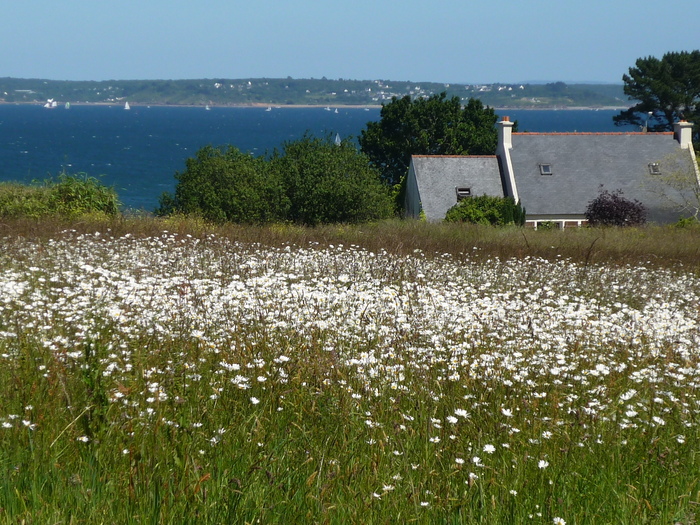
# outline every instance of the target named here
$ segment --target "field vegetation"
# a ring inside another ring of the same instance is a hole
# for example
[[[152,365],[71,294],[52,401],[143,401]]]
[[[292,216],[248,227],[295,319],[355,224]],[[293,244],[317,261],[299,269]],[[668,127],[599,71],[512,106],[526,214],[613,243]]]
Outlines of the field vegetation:
[[[174,216],[166,218],[2,220],[0,231],[0,523],[697,523],[698,471],[700,282],[697,231],[691,228],[618,228],[546,231],[467,225],[388,221],[351,226],[220,225]]]
[[[99,218],[116,217],[120,211],[120,204],[116,191],[103,185],[99,179],[83,174],[70,175],[64,172],[53,178],[35,182],[30,185],[10,182],[0,182],[0,219],[35,219],[57,217],[72,219],[90,216],[94,219]]]

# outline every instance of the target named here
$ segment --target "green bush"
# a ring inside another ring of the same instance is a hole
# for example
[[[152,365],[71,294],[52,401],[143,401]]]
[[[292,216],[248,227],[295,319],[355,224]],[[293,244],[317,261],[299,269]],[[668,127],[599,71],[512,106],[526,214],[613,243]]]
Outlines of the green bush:
[[[51,182],[50,203],[59,215],[70,217],[75,217],[86,214],[95,213],[103,213],[110,216],[118,215],[120,204],[116,191],[111,187],[106,187],[96,178],[84,174],[70,175],[63,173],[58,176],[58,182]]]
[[[299,140],[285,144],[281,155],[276,155],[272,160],[272,165],[284,182],[290,202],[289,219],[294,222],[310,225],[333,223],[355,223],[387,218],[394,212],[389,189],[380,179],[379,172],[370,166],[368,159],[347,141],[337,145],[329,139],[314,138],[307,135]]]
[[[463,222],[477,224],[501,226],[514,224],[521,227],[525,222],[525,211],[519,203],[516,204],[512,197],[499,197],[484,195],[463,199],[449,209],[445,217],[445,222]]]
[[[34,183],[27,185],[16,183],[0,183],[0,217],[7,218],[38,218],[50,216],[59,216],[69,218],[75,218],[86,215],[99,215],[114,216],[118,214],[120,205],[116,192],[113,188],[104,186],[98,179],[83,174],[71,175],[62,172],[56,179],[48,179],[40,183]]]
[[[286,143],[281,152],[276,152],[268,159],[244,154],[232,146],[224,151],[209,146],[200,150],[194,158],[186,160],[186,171],[175,175],[178,181],[174,196],[168,193],[162,194],[156,214],[161,216],[176,213],[199,216],[216,223],[229,222],[253,224],[290,221],[310,225],[329,223],[354,223],[389,217],[393,211],[388,189],[380,180],[378,172],[371,168],[367,159],[349,141],[336,145],[329,139],[320,139],[306,136],[299,140]]]
[[[696,217],[685,217],[678,220],[674,225],[677,228],[685,229],[686,228],[696,228],[700,226],[700,223]]]
[[[285,219],[289,206],[284,187],[276,173],[263,158],[251,156],[231,146],[224,150],[210,146],[206,146],[197,152],[196,157],[187,159],[185,172],[175,174],[178,182],[174,196],[166,193],[161,196],[156,214],[161,216],[176,213],[198,215],[215,223],[230,222],[257,224],[277,221]]]

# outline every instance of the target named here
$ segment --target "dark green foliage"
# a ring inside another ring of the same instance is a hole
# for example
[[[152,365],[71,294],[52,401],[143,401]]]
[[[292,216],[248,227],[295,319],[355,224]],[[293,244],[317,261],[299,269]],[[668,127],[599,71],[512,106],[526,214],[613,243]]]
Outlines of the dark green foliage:
[[[187,160],[185,171],[176,175],[178,182],[174,196],[166,193],[161,197],[157,215],[168,215],[173,213],[194,214],[214,222],[230,222],[254,224],[290,221],[312,225],[325,223],[360,222],[388,217],[391,213],[391,202],[386,186],[382,184],[376,171],[370,167],[367,159],[348,142],[336,145],[329,139],[320,139],[306,136],[300,140],[287,143],[269,159],[244,154],[232,146],[225,151],[208,146],[199,151],[195,158]]]
[[[700,123],[700,50],[689,52],[668,52],[660,59],[654,57],[638,58],[635,67],[629,69],[629,75],[623,75],[624,91],[630,100],[638,101],[636,105],[612,118],[616,124],[633,124],[642,127],[646,126],[648,112],[652,112],[648,127],[649,131],[669,131],[673,129],[674,122],[683,119]]]
[[[464,199],[448,210],[445,219],[446,222],[463,222],[477,224],[501,226],[514,224],[520,226],[524,225],[525,221],[525,211],[519,203],[516,204],[512,197],[506,197],[506,198],[484,195]]]
[[[38,218],[52,216],[59,216],[67,218],[75,218],[89,214],[103,214],[107,216],[114,216],[118,214],[120,205],[116,192],[113,188],[104,186],[97,178],[81,174],[71,175],[62,172],[56,179],[48,179],[40,183],[35,183],[28,185],[13,183],[0,183],[0,217],[7,218]]]
[[[166,215],[174,212],[199,215],[208,220],[219,223],[226,221],[253,224],[280,221],[286,218],[289,205],[282,183],[278,175],[263,158],[250,156],[233,147],[224,150],[210,146],[206,146],[197,152],[196,157],[187,159],[185,172],[175,174],[178,181],[174,197],[167,193],[160,197],[160,206],[155,213],[159,215]]]
[[[611,193],[606,190],[601,190],[599,195],[589,203],[585,213],[585,216],[591,226],[638,226],[646,223],[646,209],[642,203],[637,200],[630,200],[623,197],[621,189],[616,190]]]
[[[388,189],[381,181],[376,170],[369,165],[368,159],[347,141],[337,145],[329,139],[314,138],[307,135],[301,139],[284,145],[282,155],[275,156],[272,160],[272,164],[279,177],[283,179],[291,205],[288,218],[294,222],[311,225],[326,223],[355,223],[390,217],[392,210]]]
[[[494,154],[497,146],[497,132],[495,127],[497,116],[492,108],[486,107],[478,100],[471,98],[463,108],[459,97],[448,98],[445,92],[438,95],[412,100],[409,95],[402,98],[393,97],[391,102],[381,108],[380,121],[368,123],[359,140],[362,151],[381,172],[383,180],[392,185],[398,184],[407,173],[411,155],[475,155]]]

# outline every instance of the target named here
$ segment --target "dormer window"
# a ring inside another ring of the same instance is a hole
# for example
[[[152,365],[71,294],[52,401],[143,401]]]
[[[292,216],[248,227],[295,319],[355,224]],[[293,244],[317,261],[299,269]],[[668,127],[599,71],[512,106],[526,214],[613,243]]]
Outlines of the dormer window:
[[[660,175],[661,171],[660,166],[658,162],[653,162],[648,165],[650,174],[653,175]]]
[[[457,201],[460,201],[466,198],[471,197],[471,188],[467,187],[457,187],[456,190]]]
[[[548,163],[541,163],[543,164],[539,164],[540,172],[541,175],[550,176],[553,174],[552,167],[552,165]]]

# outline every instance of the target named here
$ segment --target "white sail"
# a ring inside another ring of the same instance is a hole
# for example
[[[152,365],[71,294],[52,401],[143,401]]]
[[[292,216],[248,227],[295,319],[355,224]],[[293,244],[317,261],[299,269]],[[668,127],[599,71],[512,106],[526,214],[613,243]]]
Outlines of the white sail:
[[[124,109],[126,110],[130,110],[130,106],[128,102],[128,100],[125,104]]]

